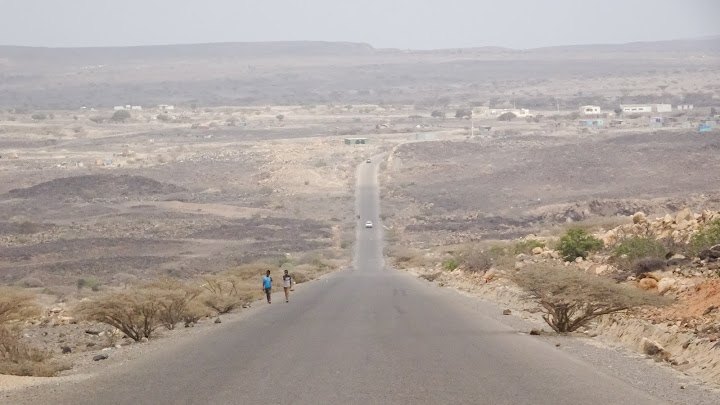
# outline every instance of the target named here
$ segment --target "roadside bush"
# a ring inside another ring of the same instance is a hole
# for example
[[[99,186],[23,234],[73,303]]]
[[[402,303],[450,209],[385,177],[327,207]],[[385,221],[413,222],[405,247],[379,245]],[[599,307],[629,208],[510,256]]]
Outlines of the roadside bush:
[[[569,261],[573,261],[579,257],[586,258],[592,252],[602,249],[604,245],[603,241],[588,234],[586,230],[578,228],[574,228],[567,231],[567,233],[560,238],[557,248],[562,255],[564,260]]]
[[[514,252],[516,255],[521,254],[532,254],[532,250],[537,247],[545,248],[545,243],[535,239],[528,239],[523,241],[517,242],[514,247]]]
[[[87,320],[106,324],[116,328],[135,341],[139,341],[143,338],[150,338],[154,331],[161,326],[161,314],[165,298],[154,289],[138,289],[125,292],[108,293],[94,299],[81,302],[74,311],[78,316]]]
[[[691,237],[689,251],[694,256],[698,256],[703,251],[712,247],[712,246],[720,244],[720,220],[715,220],[703,226],[701,230]]]
[[[202,286],[206,291],[201,297],[204,304],[213,309],[219,314],[229,313],[243,304],[253,300],[253,294],[241,288],[240,281],[238,278],[230,276],[225,277],[221,276],[210,276],[204,278],[204,283]],[[257,292],[261,289],[258,282]]]
[[[431,117],[436,118],[445,119],[446,117],[446,113],[442,111],[439,111],[435,110],[437,111],[432,111],[431,116]]]
[[[646,292],[634,287],[617,283],[613,280],[588,274],[578,270],[554,264],[540,264],[526,269],[514,276],[514,281],[534,298],[538,299],[543,309],[543,318],[552,329],[559,333],[572,332],[585,325],[598,316],[626,310],[635,307],[647,305],[661,306],[671,302],[666,298]]]
[[[170,330],[174,329],[179,322],[183,321],[189,306],[203,291],[199,288],[195,288],[175,279],[166,278],[147,285],[146,288],[156,291],[159,298],[160,311],[159,312],[159,321],[166,329]]]
[[[51,361],[52,354],[48,352],[30,346],[21,340],[21,334],[19,330],[0,327],[0,374],[23,376],[48,377],[56,376],[58,372],[71,368],[69,364],[64,364]]]
[[[291,271],[288,273],[291,277],[293,282],[297,284],[304,283],[312,280],[305,272],[299,271]]]
[[[464,269],[473,272],[480,272],[488,270],[495,265],[501,266],[509,264],[504,259],[509,258],[509,251],[500,246],[494,246],[487,250],[483,250],[480,246],[473,246],[459,256],[460,263],[463,265]]]
[[[459,261],[455,258],[449,258],[445,260],[442,263],[443,268],[448,271],[452,271],[456,269],[460,265]]]
[[[33,295],[25,291],[6,287],[0,287],[0,328],[12,322],[24,320],[40,315],[40,308],[36,303]]]
[[[31,117],[34,120],[44,120],[48,118],[47,114],[43,113],[34,113],[36,114],[32,114]]]
[[[181,319],[185,327],[189,327],[192,325],[197,324],[199,320],[213,315],[212,310],[198,299],[189,302],[185,308],[182,314]]]

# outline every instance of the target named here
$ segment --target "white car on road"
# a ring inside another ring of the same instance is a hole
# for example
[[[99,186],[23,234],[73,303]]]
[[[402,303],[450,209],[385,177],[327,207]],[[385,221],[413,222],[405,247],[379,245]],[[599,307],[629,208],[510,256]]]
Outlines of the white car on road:
[[[373,226],[373,225],[372,221],[367,221],[365,224],[365,228],[372,228]]]

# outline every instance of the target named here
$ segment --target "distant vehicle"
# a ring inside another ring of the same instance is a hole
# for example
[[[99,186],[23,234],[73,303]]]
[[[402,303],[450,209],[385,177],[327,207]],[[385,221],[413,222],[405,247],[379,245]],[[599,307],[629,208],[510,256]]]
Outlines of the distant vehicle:
[[[367,221],[365,225],[365,228],[372,228],[373,226],[373,225],[372,221]]]
[[[366,162],[367,163],[371,163],[371,159],[367,159]]]

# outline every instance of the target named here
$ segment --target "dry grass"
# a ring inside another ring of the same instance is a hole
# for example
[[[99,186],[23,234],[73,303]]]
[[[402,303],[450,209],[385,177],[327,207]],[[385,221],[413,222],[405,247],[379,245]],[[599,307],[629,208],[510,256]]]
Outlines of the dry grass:
[[[17,330],[12,330],[8,328],[0,328],[0,374],[16,375],[22,376],[51,377],[57,375],[61,371],[69,369],[71,365],[52,361],[51,358],[51,353],[34,348],[21,340],[21,333]]]

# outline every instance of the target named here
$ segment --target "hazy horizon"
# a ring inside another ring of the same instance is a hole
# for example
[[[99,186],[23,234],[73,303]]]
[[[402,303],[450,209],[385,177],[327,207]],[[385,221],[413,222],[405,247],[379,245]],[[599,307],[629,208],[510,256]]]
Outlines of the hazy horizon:
[[[406,0],[386,1],[368,0],[360,4],[342,4],[329,0],[309,0],[300,4],[277,0],[269,0],[258,4],[245,1],[217,0],[200,4],[194,3],[177,6],[177,1],[159,0],[149,3],[138,0],[102,4],[89,0],[70,0],[61,2],[0,0],[3,13],[0,17],[0,45],[60,48],[111,47],[251,42],[315,41],[365,43],[377,48],[415,49],[419,50],[494,46],[521,49],[556,46],[610,44],[705,38],[720,35],[720,30],[715,21],[720,14],[720,3],[712,0],[692,0],[681,2],[670,0],[637,0],[632,2],[609,0],[594,8],[573,0],[550,0],[546,1],[518,0],[511,3],[497,4],[489,1],[449,0],[439,7],[434,3]]]

